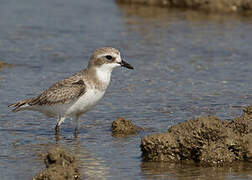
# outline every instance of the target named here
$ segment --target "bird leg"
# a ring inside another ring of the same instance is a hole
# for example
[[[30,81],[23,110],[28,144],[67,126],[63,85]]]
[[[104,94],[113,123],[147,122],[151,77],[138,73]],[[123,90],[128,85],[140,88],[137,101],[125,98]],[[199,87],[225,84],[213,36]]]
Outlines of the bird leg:
[[[55,134],[58,135],[59,129],[58,123],[57,125],[56,123],[55,130]]]
[[[76,139],[78,136],[78,131],[79,121],[78,123],[79,119],[79,116],[76,116],[75,119],[75,126],[74,135]]]
[[[55,127],[55,133],[58,134],[59,133],[59,129],[60,125],[64,122],[65,117],[59,117],[57,121],[57,123]]]

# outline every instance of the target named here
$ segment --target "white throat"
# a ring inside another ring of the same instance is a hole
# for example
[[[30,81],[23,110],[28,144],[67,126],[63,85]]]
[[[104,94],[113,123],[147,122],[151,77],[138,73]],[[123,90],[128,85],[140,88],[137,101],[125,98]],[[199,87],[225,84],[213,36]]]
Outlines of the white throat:
[[[112,71],[114,69],[110,68],[107,67],[103,65],[98,68],[96,68],[96,73],[98,80],[105,84],[106,86],[109,85]]]

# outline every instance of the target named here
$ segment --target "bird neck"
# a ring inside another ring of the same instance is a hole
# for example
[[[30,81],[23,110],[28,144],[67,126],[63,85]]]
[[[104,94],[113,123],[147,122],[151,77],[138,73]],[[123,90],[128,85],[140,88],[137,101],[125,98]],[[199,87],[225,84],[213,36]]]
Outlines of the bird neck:
[[[109,85],[112,71],[112,69],[102,68],[104,67],[98,67],[100,68],[95,68],[96,74],[97,79],[103,84],[107,86]]]

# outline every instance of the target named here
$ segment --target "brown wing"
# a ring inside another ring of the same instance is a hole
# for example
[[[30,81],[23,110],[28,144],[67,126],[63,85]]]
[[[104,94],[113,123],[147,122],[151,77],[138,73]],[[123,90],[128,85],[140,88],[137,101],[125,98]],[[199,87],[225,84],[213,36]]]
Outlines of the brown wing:
[[[73,77],[61,81],[55,84],[45,91],[40,95],[36,98],[32,99],[28,104],[32,106],[33,105],[51,105],[59,103],[63,104],[64,103],[68,103],[78,98],[86,92],[86,88],[85,84],[83,80],[78,80]]]

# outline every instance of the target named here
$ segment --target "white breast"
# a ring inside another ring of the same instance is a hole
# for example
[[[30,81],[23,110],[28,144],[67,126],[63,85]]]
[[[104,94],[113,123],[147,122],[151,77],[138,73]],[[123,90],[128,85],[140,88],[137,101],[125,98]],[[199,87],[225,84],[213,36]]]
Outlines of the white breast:
[[[88,89],[83,96],[82,96],[75,102],[73,104],[65,113],[65,116],[69,116],[71,117],[77,115],[75,114],[80,114],[84,113],[89,110],[96,105],[103,96],[105,92],[106,91],[102,91],[95,89]]]
[[[113,66],[110,64],[104,64],[102,65],[98,68],[96,68],[96,75],[100,82],[104,83],[105,87],[106,85],[107,87],[110,82],[111,75],[112,69]]]

